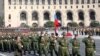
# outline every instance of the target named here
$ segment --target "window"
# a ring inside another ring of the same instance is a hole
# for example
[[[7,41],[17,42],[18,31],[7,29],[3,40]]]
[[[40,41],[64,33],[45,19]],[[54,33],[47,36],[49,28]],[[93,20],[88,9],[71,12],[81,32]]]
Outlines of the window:
[[[20,15],[20,20],[27,20],[27,16],[26,12],[22,12]]]
[[[79,0],[76,0],[76,4],[79,4]]]
[[[84,15],[83,11],[80,11],[78,14],[79,20],[84,20]]]
[[[45,12],[44,15],[44,20],[50,20],[50,17],[49,12]]]
[[[8,18],[11,19],[11,15],[10,13]]]
[[[32,20],[38,20],[38,14],[35,10],[32,14]]]
[[[70,4],[73,4],[73,0],[70,0]]]
[[[65,10],[67,7],[68,6],[65,6]]]
[[[8,0],[9,4],[10,6],[11,4],[11,0]]]
[[[25,5],[29,4],[28,3],[28,0],[25,0]]]
[[[87,4],[90,4],[90,0],[87,0]]]
[[[67,4],[67,0],[65,0],[65,4]]]
[[[48,0],[48,4],[50,5],[51,4],[51,0]]]
[[[11,24],[9,24],[8,27],[11,27]]]
[[[100,7],[100,5],[97,6]]]
[[[71,11],[70,10],[67,14],[67,19],[69,20],[73,20],[73,15]]]
[[[92,0],[92,3],[95,3],[95,0]]]
[[[33,5],[33,0],[30,0],[30,4]]]
[[[71,8],[73,8],[72,5]]]
[[[95,5],[93,5],[93,8],[95,8]]]
[[[75,7],[78,8],[78,6]]]
[[[22,0],[19,0],[19,4],[21,5],[22,4]]]
[[[100,3],[100,0],[98,0],[98,3]]]
[[[53,4],[55,5],[56,4],[56,0],[53,0]]]
[[[84,8],[83,4],[82,7],[83,8]]]
[[[61,5],[62,4],[62,0],[59,0],[59,4]]]
[[[61,20],[61,14],[58,10],[58,12],[56,12],[56,15],[57,19]]]
[[[45,0],[42,0],[42,4],[44,5],[45,4]]]
[[[89,8],[89,5],[87,5],[87,8]]]
[[[81,4],[84,4],[84,0],[81,0]]]
[[[95,13],[92,9],[89,13],[90,19],[91,20],[95,20]]]
[[[36,0],[36,4],[39,5],[39,0]]]

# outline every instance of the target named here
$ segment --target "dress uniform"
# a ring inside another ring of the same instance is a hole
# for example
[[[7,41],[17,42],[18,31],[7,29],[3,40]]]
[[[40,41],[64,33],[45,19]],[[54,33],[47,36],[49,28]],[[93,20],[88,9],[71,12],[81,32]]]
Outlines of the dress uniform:
[[[78,55],[76,56],[80,56],[80,51],[79,53],[80,47],[80,43],[78,39],[76,38],[77,36],[75,34],[75,38],[71,39],[70,41],[72,45],[72,55],[74,56]]]
[[[88,38],[85,38],[82,40],[85,45],[85,53],[86,55],[84,56],[94,56],[94,53],[96,49],[94,38],[93,40],[89,34]]]

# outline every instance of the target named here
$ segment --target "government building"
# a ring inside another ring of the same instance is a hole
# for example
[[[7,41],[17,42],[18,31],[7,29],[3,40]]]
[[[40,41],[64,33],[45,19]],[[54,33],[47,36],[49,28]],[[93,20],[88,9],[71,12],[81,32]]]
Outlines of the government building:
[[[61,25],[61,26],[66,27],[70,24],[68,23],[75,22],[79,25],[82,26],[90,26],[90,23],[95,20],[95,21],[99,21],[100,23],[100,0],[4,0],[4,15],[5,27],[19,27],[24,25],[25,24],[32,27],[32,26],[37,27],[44,27],[44,24],[49,21],[54,21],[55,17],[54,19],[54,15],[58,16],[57,17],[58,20],[59,18]]]

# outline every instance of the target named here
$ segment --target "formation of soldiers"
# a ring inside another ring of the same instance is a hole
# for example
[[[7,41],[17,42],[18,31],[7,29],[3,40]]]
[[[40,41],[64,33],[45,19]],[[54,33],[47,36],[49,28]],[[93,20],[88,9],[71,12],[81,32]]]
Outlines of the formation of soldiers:
[[[33,33],[32,33],[28,35],[8,35],[10,34],[2,35],[0,38],[0,51],[5,52],[14,52],[12,51],[16,52],[13,54],[16,56],[21,56],[26,54],[27,53],[31,54],[31,52],[32,50],[34,55],[44,56],[43,55],[47,56],[51,55],[49,56],[81,56],[80,53],[80,41],[81,40],[77,39],[77,35],[75,35],[73,39],[68,39],[65,32],[63,32],[62,37],[59,37],[58,34],[51,33],[51,35],[46,32],[44,32],[46,33],[42,32],[39,34],[35,32]],[[94,56],[96,51],[95,43],[94,39],[91,38],[91,35],[87,36],[89,37],[83,39],[82,41],[85,45],[85,53],[86,51],[85,55],[86,54],[85,56]],[[72,54],[69,49],[70,48],[70,44],[72,48]]]

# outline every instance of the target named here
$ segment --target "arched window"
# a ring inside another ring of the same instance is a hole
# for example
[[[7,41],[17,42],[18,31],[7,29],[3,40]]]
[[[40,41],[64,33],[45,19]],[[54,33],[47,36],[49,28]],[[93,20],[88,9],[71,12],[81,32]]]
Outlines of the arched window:
[[[38,20],[38,14],[35,10],[32,14],[32,20]]]
[[[11,4],[11,0],[8,0],[9,4],[10,6]]]
[[[73,0],[70,0],[70,4],[73,4]]]
[[[56,0],[53,0],[53,4],[56,5]]]
[[[28,0],[25,0],[25,5],[29,4],[28,3]]]
[[[62,4],[62,0],[59,0],[59,4]]]
[[[79,11],[78,14],[79,20],[84,20],[84,15],[83,11]]]
[[[87,0],[87,4],[90,4],[90,0]]]
[[[67,13],[67,19],[69,20],[73,20],[73,15],[71,11],[70,11],[68,12]]]
[[[39,0],[36,0],[36,4],[39,5]]]
[[[76,4],[79,4],[79,0],[76,0]]]
[[[30,0],[30,4],[33,5],[33,0]]]
[[[91,20],[95,20],[95,13],[92,9],[89,13],[89,15]]]
[[[45,4],[45,0],[42,0],[42,4],[44,5]]]
[[[98,3],[100,3],[100,0],[98,0]]]
[[[20,27],[27,27],[27,24],[26,23],[22,23],[21,22]]]
[[[22,0],[19,0],[19,4],[22,4]]]
[[[67,4],[67,0],[65,0],[65,4]]]
[[[84,0],[81,0],[81,4],[84,4]]]
[[[50,5],[51,4],[51,0],[48,0],[48,4]]]
[[[27,15],[25,11],[24,11],[22,12],[21,12],[20,16],[20,20],[27,20]]]
[[[61,20],[61,14],[58,10],[58,12],[56,12],[56,15],[57,19]]]
[[[92,0],[92,3],[95,3],[95,0]]]
[[[44,15],[44,20],[50,20],[50,16],[49,12],[45,12]]]
[[[11,15],[10,13],[8,18],[11,19]]]

